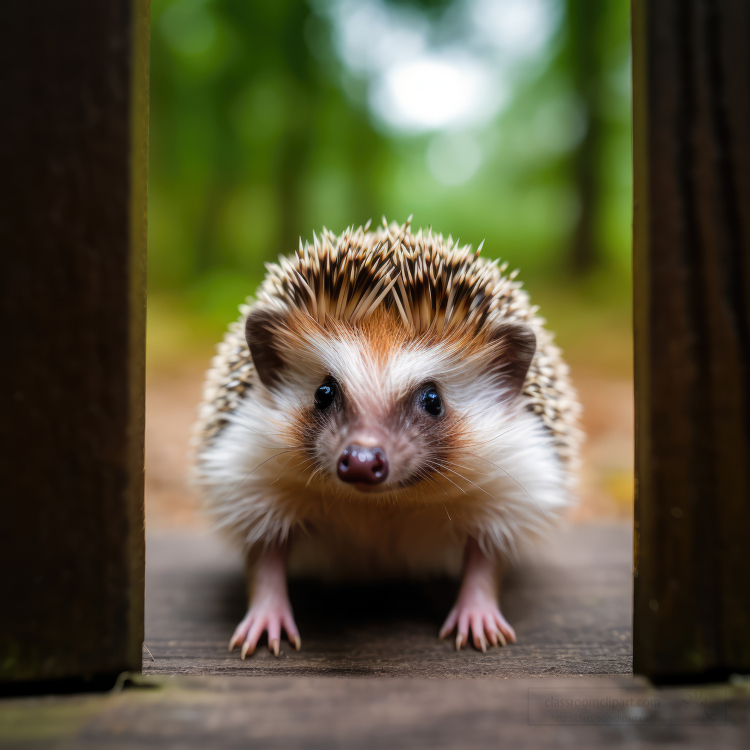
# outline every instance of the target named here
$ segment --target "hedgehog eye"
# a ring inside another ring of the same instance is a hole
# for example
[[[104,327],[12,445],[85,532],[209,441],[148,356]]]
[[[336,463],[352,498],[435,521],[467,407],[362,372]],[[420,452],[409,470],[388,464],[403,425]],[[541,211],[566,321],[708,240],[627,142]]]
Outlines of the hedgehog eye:
[[[421,399],[421,404],[425,411],[432,416],[437,417],[441,416],[444,410],[442,400],[438,392],[433,386],[423,392]]]
[[[315,404],[318,409],[323,410],[330,406],[336,397],[337,389],[335,383],[331,381],[327,381],[320,386],[319,386],[315,393]]]

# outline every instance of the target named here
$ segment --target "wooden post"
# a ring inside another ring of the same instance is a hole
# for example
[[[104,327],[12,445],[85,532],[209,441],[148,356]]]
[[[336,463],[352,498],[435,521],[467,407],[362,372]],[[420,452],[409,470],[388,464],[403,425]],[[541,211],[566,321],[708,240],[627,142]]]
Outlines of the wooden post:
[[[140,671],[143,633],[144,525],[143,512],[144,346],[149,0],[13,0],[4,5],[0,27],[0,150],[4,188],[0,212],[2,342],[0,444],[0,682],[5,692],[31,689],[42,680],[45,688],[108,684],[123,670]]]
[[[633,0],[633,52],[635,203],[634,238],[636,433],[636,469],[634,637],[634,670],[659,682],[721,679],[734,672],[750,672],[750,233],[750,4],[737,0]]]

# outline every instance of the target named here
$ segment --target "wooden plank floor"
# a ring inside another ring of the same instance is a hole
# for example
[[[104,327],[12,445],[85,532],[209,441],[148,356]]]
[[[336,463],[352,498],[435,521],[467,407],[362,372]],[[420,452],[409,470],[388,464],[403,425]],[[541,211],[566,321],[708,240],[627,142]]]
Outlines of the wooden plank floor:
[[[653,691],[636,679],[625,677],[445,680],[414,678],[377,679],[306,677],[205,677],[151,678],[152,688],[122,691],[119,695],[12,699],[0,702],[0,747],[29,750],[140,750],[144,748],[277,749],[288,748],[389,750],[393,748],[598,748],[619,745],[629,748],[745,748],[750,746],[748,714],[750,691],[738,686]],[[599,699],[611,707],[562,709],[546,707],[553,700]]]
[[[435,637],[456,593],[456,584],[444,580],[423,585],[406,583],[363,586],[329,586],[301,581],[290,584],[290,595],[302,637],[302,650],[296,653],[285,641],[279,658],[274,658],[263,645],[252,658],[241,662],[238,652],[227,653],[227,641],[245,609],[245,588],[239,559],[219,538],[203,533],[171,532],[147,538],[146,643],[156,661],[144,656],[144,674],[216,675],[397,676],[446,677],[508,677],[629,674],[632,670],[631,605],[632,534],[628,526],[574,526],[559,532],[540,548],[526,552],[523,564],[509,576],[503,598],[504,612],[517,631],[518,643],[482,654],[470,649],[456,653],[449,640],[441,642]]]
[[[737,677],[731,685],[656,690],[630,672],[631,535],[625,527],[581,526],[558,533],[512,574],[503,604],[519,635],[519,643],[484,655],[470,650],[457,653],[435,636],[456,589],[450,584],[333,587],[296,583],[291,593],[303,639],[303,650],[298,653],[287,647],[277,660],[264,648],[245,663],[226,650],[227,640],[245,605],[240,562],[211,535],[181,532],[148,537],[146,639],[156,661],[145,660],[140,686],[109,694],[15,698],[0,701],[0,748],[35,750],[133,750],[145,748],[302,748],[309,749],[474,748],[594,748],[615,745],[637,748],[750,748],[750,682]]]

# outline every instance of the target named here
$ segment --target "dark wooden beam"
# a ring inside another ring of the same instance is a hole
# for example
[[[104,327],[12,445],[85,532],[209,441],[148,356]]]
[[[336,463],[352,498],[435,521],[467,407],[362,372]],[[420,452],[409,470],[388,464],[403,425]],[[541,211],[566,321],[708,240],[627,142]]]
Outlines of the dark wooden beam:
[[[634,670],[660,681],[698,680],[750,671],[750,345],[750,4],[739,0],[633,0],[635,205],[634,241],[636,428],[637,488],[635,522]]]
[[[4,4],[0,29],[0,153],[3,193],[0,215],[2,342],[0,444],[0,571],[0,682],[11,691],[33,681],[86,680],[104,685],[123,670],[140,671],[143,624],[144,539],[143,534],[143,456],[146,193],[149,0],[14,0]]]

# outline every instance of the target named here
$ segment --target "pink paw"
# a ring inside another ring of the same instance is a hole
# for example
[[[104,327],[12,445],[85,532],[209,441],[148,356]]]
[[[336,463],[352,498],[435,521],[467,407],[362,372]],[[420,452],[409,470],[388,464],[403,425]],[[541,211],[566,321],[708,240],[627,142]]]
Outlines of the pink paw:
[[[238,645],[242,643],[241,658],[245,659],[248,653],[252,655],[263,632],[267,631],[269,649],[275,656],[279,655],[281,632],[282,626],[285,631],[290,642],[295,646],[296,650],[300,650],[301,642],[288,599],[271,595],[258,602],[253,601],[246,615],[237,627],[229,643],[230,652]]]
[[[488,640],[494,646],[500,645],[505,646],[508,641],[515,642],[516,638],[514,630],[502,615],[496,602],[489,597],[480,593],[468,595],[460,595],[456,604],[449,614],[439,634],[442,639],[457,627],[456,646],[457,650],[466,645],[468,640],[469,630],[471,630],[473,643],[476,649],[486,652]]]

